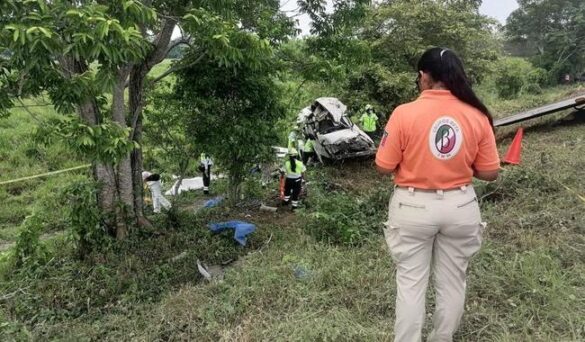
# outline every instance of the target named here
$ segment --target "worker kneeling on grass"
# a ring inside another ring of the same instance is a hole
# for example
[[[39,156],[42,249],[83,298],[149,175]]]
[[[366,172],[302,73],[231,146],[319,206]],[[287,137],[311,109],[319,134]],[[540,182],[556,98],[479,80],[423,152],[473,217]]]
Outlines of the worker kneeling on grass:
[[[171,206],[171,204],[162,194],[162,186],[160,180],[161,178],[159,174],[154,174],[147,171],[143,171],[142,174],[143,181],[146,183],[151,193],[152,199],[153,209],[154,213],[161,213],[161,206],[168,210]]]
[[[284,204],[292,203],[292,209],[294,210],[298,208],[299,204],[299,199],[302,188],[302,183],[306,169],[305,165],[299,159],[299,155],[297,150],[293,148],[289,151],[288,155],[289,159],[284,164],[285,181],[284,200]]]

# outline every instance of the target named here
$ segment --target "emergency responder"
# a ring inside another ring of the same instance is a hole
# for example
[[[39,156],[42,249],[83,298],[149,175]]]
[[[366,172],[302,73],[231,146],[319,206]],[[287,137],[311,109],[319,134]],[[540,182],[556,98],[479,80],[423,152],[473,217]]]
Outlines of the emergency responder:
[[[288,152],[288,160],[285,161],[284,167],[285,179],[284,202],[287,206],[291,202],[293,211],[299,207],[299,198],[301,193],[303,180],[306,170],[306,168],[302,161],[298,159],[299,155],[297,150],[293,148]]]
[[[161,178],[159,174],[154,174],[147,171],[143,171],[142,174],[143,181],[146,183],[151,193],[153,208],[154,213],[161,213],[161,206],[168,210],[171,206],[171,204],[162,194],[162,186],[160,180]]]
[[[199,170],[202,174],[203,180],[203,190],[204,194],[209,194],[209,190],[211,179],[211,167],[213,166],[213,162],[209,156],[205,153],[201,153],[199,166]]]
[[[396,265],[397,294],[396,299],[395,341],[406,342],[421,341],[421,332],[425,317],[425,297],[430,271],[434,272],[436,307],[433,317],[433,328],[428,341],[451,341],[459,325],[465,307],[466,271],[470,258],[480,250],[485,225],[482,221],[476,195],[472,185],[472,177],[488,181],[497,180],[500,164],[493,128],[493,120],[489,111],[472,90],[461,61],[454,51],[435,47],[425,52],[418,63],[416,84],[422,93],[416,101],[397,107],[385,129],[376,157],[377,170],[385,174],[394,174],[395,189],[389,207],[389,216],[384,233],[390,253]]]
[[[378,116],[374,111],[372,106],[369,104],[365,106],[365,111],[362,115],[359,120],[361,122],[364,132],[373,139],[375,135],[377,130]]]
[[[296,128],[291,130],[288,136],[288,148],[289,150],[294,149],[296,149],[298,144],[298,138],[297,140],[298,134],[297,130]]]
[[[304,165],[308,166],[309,164],[314,162],[315,152],[315,141],[312,136],[308,135],[305,138],[305,142],[303,148],[303,156],[302,160]]]

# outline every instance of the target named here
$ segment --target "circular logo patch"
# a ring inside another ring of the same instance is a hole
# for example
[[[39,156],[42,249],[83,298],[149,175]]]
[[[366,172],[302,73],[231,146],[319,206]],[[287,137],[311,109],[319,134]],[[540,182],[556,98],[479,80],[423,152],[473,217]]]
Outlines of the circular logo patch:
[[[429,134],[429,145],[431,152],[437,159],[444,160],[449,160],[457,155],[461,147],[463,140],[463,133],[458,123],[452,117],[442,117],[437,119],[433,125]]]

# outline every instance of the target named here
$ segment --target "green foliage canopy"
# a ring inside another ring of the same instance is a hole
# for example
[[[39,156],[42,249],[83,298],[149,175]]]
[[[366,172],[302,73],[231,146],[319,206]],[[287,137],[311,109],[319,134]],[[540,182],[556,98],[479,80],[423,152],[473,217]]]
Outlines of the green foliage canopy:
[[[227,172],[230,183],[230,199],[234,201],[238,200],[240,185],[250,167],[259,162],[272,159],[271,146],[277,143],[278,136],[274,128],[276,121],[284,116],[284,109],[281,103],[281,93],[275,82],[274,78],[277,67],[273,59],[273,49],[267,40],[260,38],[255,34],[239,30],[234,26],[230,33],[220,40],[231,44],[231,52],[220,58],[206,57],[200,62],[180,72],[175,86],[176,92],[183,105],[188,137],[200,152],[208,153]],[[193,55],[185,58],[199,58]]]
[[[549,70],[555,79],[560,80],[563,74],[569,73],[574,74],[583,72],[585,68],[585,3],[581,0],[518,0],[519,8],[509,16],[505,30],[507,38],[511,41],[522,46],[531,53],[529,54],[536,65]]]

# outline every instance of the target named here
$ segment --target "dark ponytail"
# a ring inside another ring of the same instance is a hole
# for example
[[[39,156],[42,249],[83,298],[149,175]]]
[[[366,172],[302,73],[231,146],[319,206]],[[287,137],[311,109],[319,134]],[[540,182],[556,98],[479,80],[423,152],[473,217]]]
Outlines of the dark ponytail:
[[[472,89],[471,84],[465,72],[463,64],[461,60],[453,50],[436,47],[438,48],[432,48],[426,51],[419,60],[417,70],[429,73],[435,82],[442,82],[451,93],[461,101],[475,108],[484,114],[488,119],[493,128],[493,118],[489,110],[477,96]]]
[[[296,172],[296,160],[295,156],[291,155],[290,154],[289,161],[290,159],[291,168],[292,172]]]

